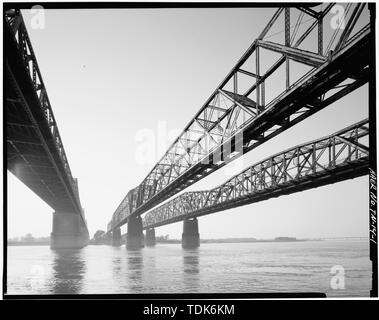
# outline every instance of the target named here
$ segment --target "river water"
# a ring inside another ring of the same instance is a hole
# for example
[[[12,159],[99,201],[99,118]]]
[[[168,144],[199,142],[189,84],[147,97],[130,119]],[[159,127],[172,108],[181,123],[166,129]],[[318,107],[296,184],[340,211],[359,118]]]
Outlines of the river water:
[[[89,246],[80,250],[53,251],[47,246],[8,246],[7,277],[8,294],[60,294],[157,293],[276,292],[325,292],[329,297],[338,296],[354,297],[359,296],[368,297],[371,286],[371,265],[368,240],[326,240],[322,241],[288,242],[235,243],[202,243],[200,248],[193,250],[183,250],[179,244],[158,244],[154,247],[147,247],[137,251],[128,251],[124,246],[117,248],[109,246]]]

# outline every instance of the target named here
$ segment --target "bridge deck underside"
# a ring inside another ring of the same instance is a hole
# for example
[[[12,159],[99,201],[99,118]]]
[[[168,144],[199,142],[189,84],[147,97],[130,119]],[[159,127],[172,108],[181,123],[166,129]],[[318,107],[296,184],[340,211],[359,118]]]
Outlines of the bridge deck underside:
[[[12,97],[7,103],[7,167],[12,173],[55,210],[72,212],[76,210],[70,198],[48,153],[46,152],[43,141],[39,137],[38,130],[28,116],[20,102],[22,98],[9,86],[7,89],[7,98]]]
[[[6,107],[7,133],[7,168],[19,179],[56,211],[82,214],[82,210],[69,177],[67,176],[53,137],[34,87],[24,63],[13,35],[6,25],[5,32],[5,58],[5,89]]]

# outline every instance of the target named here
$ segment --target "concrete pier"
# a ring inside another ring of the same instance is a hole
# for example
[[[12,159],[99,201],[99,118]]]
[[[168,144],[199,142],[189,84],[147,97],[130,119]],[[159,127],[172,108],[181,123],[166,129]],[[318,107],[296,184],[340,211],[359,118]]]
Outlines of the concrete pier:
[[[112,246],[121,246],[122,243],[121,238],[121,229],[119,228],[117,228],[113,230],[112,235]]]
[[[145,239],[146,243],[146,246],[155,246],[156,242],[155,233],[155,229],[153,228],[151,229],[147,229],[146,231],[146,235]]]
[[[183,249],[184,248],[195,248],[200,246],[200,236],[198,230],[198,222],[196,218],[192,219],[184,220],[183,223],[182,244]]]
[[[141,217],[131,217],[129,218],[128,219],[127,227],[126,244],[126,248],[129,249],[136,249],[143,248],[144,246],[144,236],[142,226],[142,221]]]
[[[84,222],[82,221],[82,217],[78,214],[74,213],[58,212],[53,212],[53,224],[51,236],[50,241],[50,247],[53,249],[64,249],[68,248],[73,249],[81,248],[87,245],[89,240],[89,234]]]

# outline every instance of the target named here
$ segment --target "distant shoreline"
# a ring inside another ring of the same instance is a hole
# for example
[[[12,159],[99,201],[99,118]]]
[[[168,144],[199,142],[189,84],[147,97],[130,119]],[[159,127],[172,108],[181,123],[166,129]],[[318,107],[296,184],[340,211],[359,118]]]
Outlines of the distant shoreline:
[[[200,243],[245,243],[266,242],[293,242],[312,241],[320,241],[320,239],[298,239],[294,238],[282,239],[264,239],[244,238],[227,238],[223,239],[200,239]],[[157,238],[156,242],[159,243],[181,243],[181,240],[177,239],[159,240]]]
[[[236,238],[214,239],[200,239],[200,243],[255,243],[278,242],[297,242],[314,241],[337,240],[363,240],[367,238],[363,237],[352,237],[330,238],[320,238],[300,239],[288,237],[280,237],[273,239],[266,239],[244,238]],[[50,242],[42,241],[24,242],[26,241],[8,241],[7,246],[46,246],[50,245]],[[178,239],[166,239],[168,240],[157,239],[155,243],[172,244],[180,244],[182,240]],[[89,245],[102,245],[104,244],[89,243]]]
[[[205,240],[200,240],[200,243],[247,243],[268,242],[293,242],[314,241],[322,241],[320,240],[312,240],[314,239],[306,240],[289,240],[285,241],[271,240],[243,240],[211,239],[203,239]],[[11,243],[8,243],[8,246],[49,246],[50,244],[49,242],[47,243],[21,242],[15,242]],[[181,244],[181,240],[177,239],[172,239],[170,240],[157,240],[156,243],[163,244]],[[89,243],[88,245],[95,245],[93,246],[102,245],[106,245],[104,244]]]
[[[50,245],[50,242],[33,242],[15,241],[8,241],[7,245],[10,246],[41,246]]]

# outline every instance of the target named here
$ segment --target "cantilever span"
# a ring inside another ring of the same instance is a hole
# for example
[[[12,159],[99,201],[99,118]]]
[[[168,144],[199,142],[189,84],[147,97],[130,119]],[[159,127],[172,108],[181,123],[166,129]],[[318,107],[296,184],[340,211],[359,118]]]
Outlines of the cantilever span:
[[[37,61],[20,10],[8,10],[4,13],[5,53],[5,83],[7,131],[7,168],[11,172],[55,210],[53,217],[53,230],[51,236],[51,247],[55,248],[66,247],[82,247],[88,243],[89,235],[83,209],[80,202],[77,179],[73,178],[64,149],[57,125]]]
[[[108,232],[112,232],[124,224],[136,220],[138,229],[142,223],[138,217],[189,186],[217,170],[226,164],[321,110],[368,82],[370,53],[373,49],[370,25],[367,20],[361,25],[357,24],[367,5],[360,3],[348,5],[346,9],[346,24],[342,32],[335,30],[329,42],[326,41],[324,26],[328,23],[325,19],[335,4],[331,3],[318,11],[310,11],[306,8],[279,8],[260,34],[201,108],[139,186],[129,191],[115,211],[107,227]],[[272,27],[283,23],[284,35],[282,41],[273,42],[266,39]],[[272,95],[276,88],[270,85],[271,78],[284,78],[284,90],[279,94]],[[295,81],[290,75],[290,62],[298,64],[303,72]],[[301,22],[305,14],[311,21],[310,25],[299,33]],[[294,11],[299,13],[295,28],[291,28],[290,19]],[[278,54],[279,58],[270,65],[268,52]],[[316,38],[310,36],[316,32]]]
[[[340,181],[368,174],[369,158],[369,146],[368,142],[369,126],[368,118],[329,136],[291,148],[267,158],[253,165],[221,185],[210,190],[191,192],[187,192],[152,210],[144,216],[143,229],[149,229],[183,220],[186,220],[228,209],[280,196],[297,192]]]

